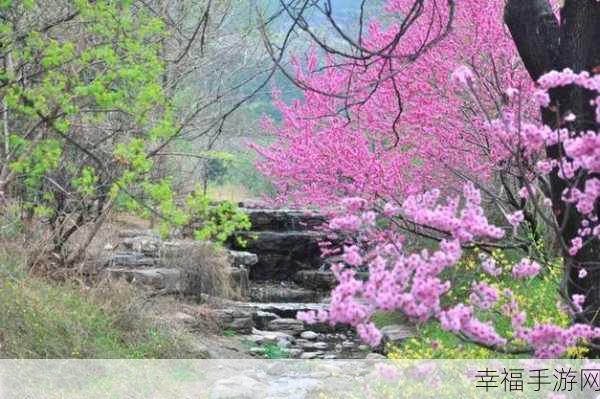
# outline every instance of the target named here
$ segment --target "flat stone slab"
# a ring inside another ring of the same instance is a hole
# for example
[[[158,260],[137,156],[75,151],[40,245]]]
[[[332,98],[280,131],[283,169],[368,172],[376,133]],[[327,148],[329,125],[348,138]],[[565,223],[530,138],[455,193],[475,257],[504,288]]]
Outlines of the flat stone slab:
[[[305,331],[301,333],[301,338],[309,340],[314,340],[318,338],[319,336],[319,334],[315,332],[311,331]]]
[[[327,304],[323,303],[274,303],[246,302],[235,302],[231,301],[230,303],[232,307],[236,307],[243,310],[248,310],[268,312],[283,318],[295,318],[299,311],[305,311],[314,310],[316,311],[327,308]]]
[[[304,323],[299,320],[291,318],[280,318],[270,321],[267,325],[267,329],[271,331],[277,331],[285,333],[291,335],[299,335],[304,329]]]
[[[314,289],[327,290],[332,288],[337,285],[337,280],[332,272],[328,271],[304,270],[296,272],[293,278],[294,282],[304,287]]]
[[[283,332],[277,331],[265,331],[254,328],[251,331],[253,337],[261,337],[260,340],[262,344],[269,343],[277,343],[281,341],[286,341],[293,342],[295,338],[291,335]]]
[[[242,210],[249,216],[252,225],[252,229],[256,231],[265,230],[287,231],[292,230],[309,230],[317,228],[327,221],[325,216],[308,210],[286,209],[243,208]]]
[[[181,291],[181,275],[180,271],[176,269],[158,268],[143,268],[139,269],[121,268],[107,268],[104,272],[109,274],[113,278],[123,278],[130,283],[145,286],[156,290],[160,290],[166,293],[173,293]]]
[[[402,341],[408,338],[415,337],[416,333],[413,327],[406,325],[395,324],[393,325],[389,325],[382,328],[380,330],[382,334],[384,342],[397,343]]]
[[[278,285],[254,285],[250,287],[250,293],[249,295],[251,300],[257,302],[314,302],[320,297],[319,293],[314,290],[298,287],[289,287]]]
[[[157,265],[157,260],[153,257],[146,256],[144,253],[136,251],[118,251],[111,255],[109,264],[112,266],[118,266],[130,268],[145,267],[151,267]]]

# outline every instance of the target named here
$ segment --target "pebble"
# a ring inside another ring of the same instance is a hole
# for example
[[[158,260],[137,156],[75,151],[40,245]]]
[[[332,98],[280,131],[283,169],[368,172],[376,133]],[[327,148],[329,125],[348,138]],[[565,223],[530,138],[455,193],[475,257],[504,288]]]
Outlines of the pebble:
[[[342,347],[346,349],[349,349],[354,347],[356,345],[353,342],[349,341],[345,341],[342,343]]]
[[[301,338],[309,340],[313,340],[317,338],[320,335],[312,331],[305,331],[300,334],[300,336]]]
[[[328,348],[330,346],[327,343],[323,342],[316,342],[313,347],[316,349],[318,349],[323,350]]]
[[[295,348],[291,348],[293,349],[289,349],[288,352],[290,356],[290,357],[295,358],[299,357],[303,352],[301,349]]]

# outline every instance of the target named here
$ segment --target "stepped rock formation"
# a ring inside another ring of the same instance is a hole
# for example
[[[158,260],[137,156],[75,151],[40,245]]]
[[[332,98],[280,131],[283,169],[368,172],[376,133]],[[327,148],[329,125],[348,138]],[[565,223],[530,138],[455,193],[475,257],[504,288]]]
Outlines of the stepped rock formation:
[[[188,240],[164,241],[150,231],[126,231],[121,233],[121,242],[110,251],[105,272],[115,276],[122,276],[133,283],[164,293],[181,293],[198,298],[212,307],[221,328],[240,335],[241,341],[251,345],[248,349],[248,356],[266,356],[268,345],[275,345],[287,356],[305,359],[362,358],[369,356],[371,349],[360,342],[349,327],[324,324],[308,326],[295,318],[299,311],[326,309],[329,292],[337,283],[333,273],[325,267],[328,263],[338,262],[339,258],[322,260],[319,245],[325,234],[318,228],[327,220],[323,215],[295,210],[273,209],[244,209],[251,218],[252,231],[236,233],[248,242],[243,248],[232,238],[227,249],[227,274],[237,293],[237,298],[224,298],[204,284],[194,282],[193,276],[203,276],[203,260],[196,255],[197,262],[190,265],[190,254],[207,244]],[[397,342],[415,334],[408,325],[386,326],[384,342]],[[192,311],[186,317],[195,318]],[[365,279],[368,273],[361,272]]]

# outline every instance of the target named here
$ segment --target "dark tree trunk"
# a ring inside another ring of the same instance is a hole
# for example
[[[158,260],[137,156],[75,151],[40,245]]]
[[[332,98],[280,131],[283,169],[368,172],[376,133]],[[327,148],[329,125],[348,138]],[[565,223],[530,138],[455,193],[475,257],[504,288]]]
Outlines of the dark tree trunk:
[[[600,3],[594,0],[566,0],[560,14],[560,23],[555,17],[547,0],[508,0],[505,9],[505,19],[520,55],[531,77],[536,80],[545,72],[570,68],[576,72],[587,71],[591,73],[600,63]],[[586,295],[585,312],[578,317],[579,321],[600,326],[600,244],[597,239],[585,246],[574,258],[563,249],[565,268],[565,287],[567,295],[580,294]],[[576,121],[568,126],[572,131],[598,130],[599,126],[595,121],[594,108],[589,104],[593,94],[580,88],[572,86],[553,90],[551,94],[552,106],[548,109],[542,110],[542,122],[553,128],[561,127],[563,116],[571,112],[576,115]],[[555,169],[550,176],[551,190],[554,212],[559,226],[564,226],[561,232],[562,240],[567,246],[577,234],[582,218],[575,208],[562,202],[562,193],[570,184],[559,177]],[[546,148],[548,157],[557,159],[561,156],[562,149],[559,145]],[[588,270],[588,276],[582,280],[577,277],[581,268]],[[588,175],[578,185],[583,186]]]

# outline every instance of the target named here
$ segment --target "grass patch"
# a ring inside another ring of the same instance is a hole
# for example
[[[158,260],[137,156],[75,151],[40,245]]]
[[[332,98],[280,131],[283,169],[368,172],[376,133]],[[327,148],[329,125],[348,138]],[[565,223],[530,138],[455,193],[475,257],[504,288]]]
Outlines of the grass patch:
[[[0,357],[5,358],[177,358],[190,356],[187,337],[181,332],[153,317],[144,309],[138,292],[126,284],[108,284],[97,288],[85,289],[75,283],[59,283],[27,276],[22,267],[25,261],[0,249],[0,330]]]
[[[266,344],[264,347],[265,352],[265,357],[268,359],[285,359],[290,357],[289,352],[286,350],[280,347],[276,344]]]

